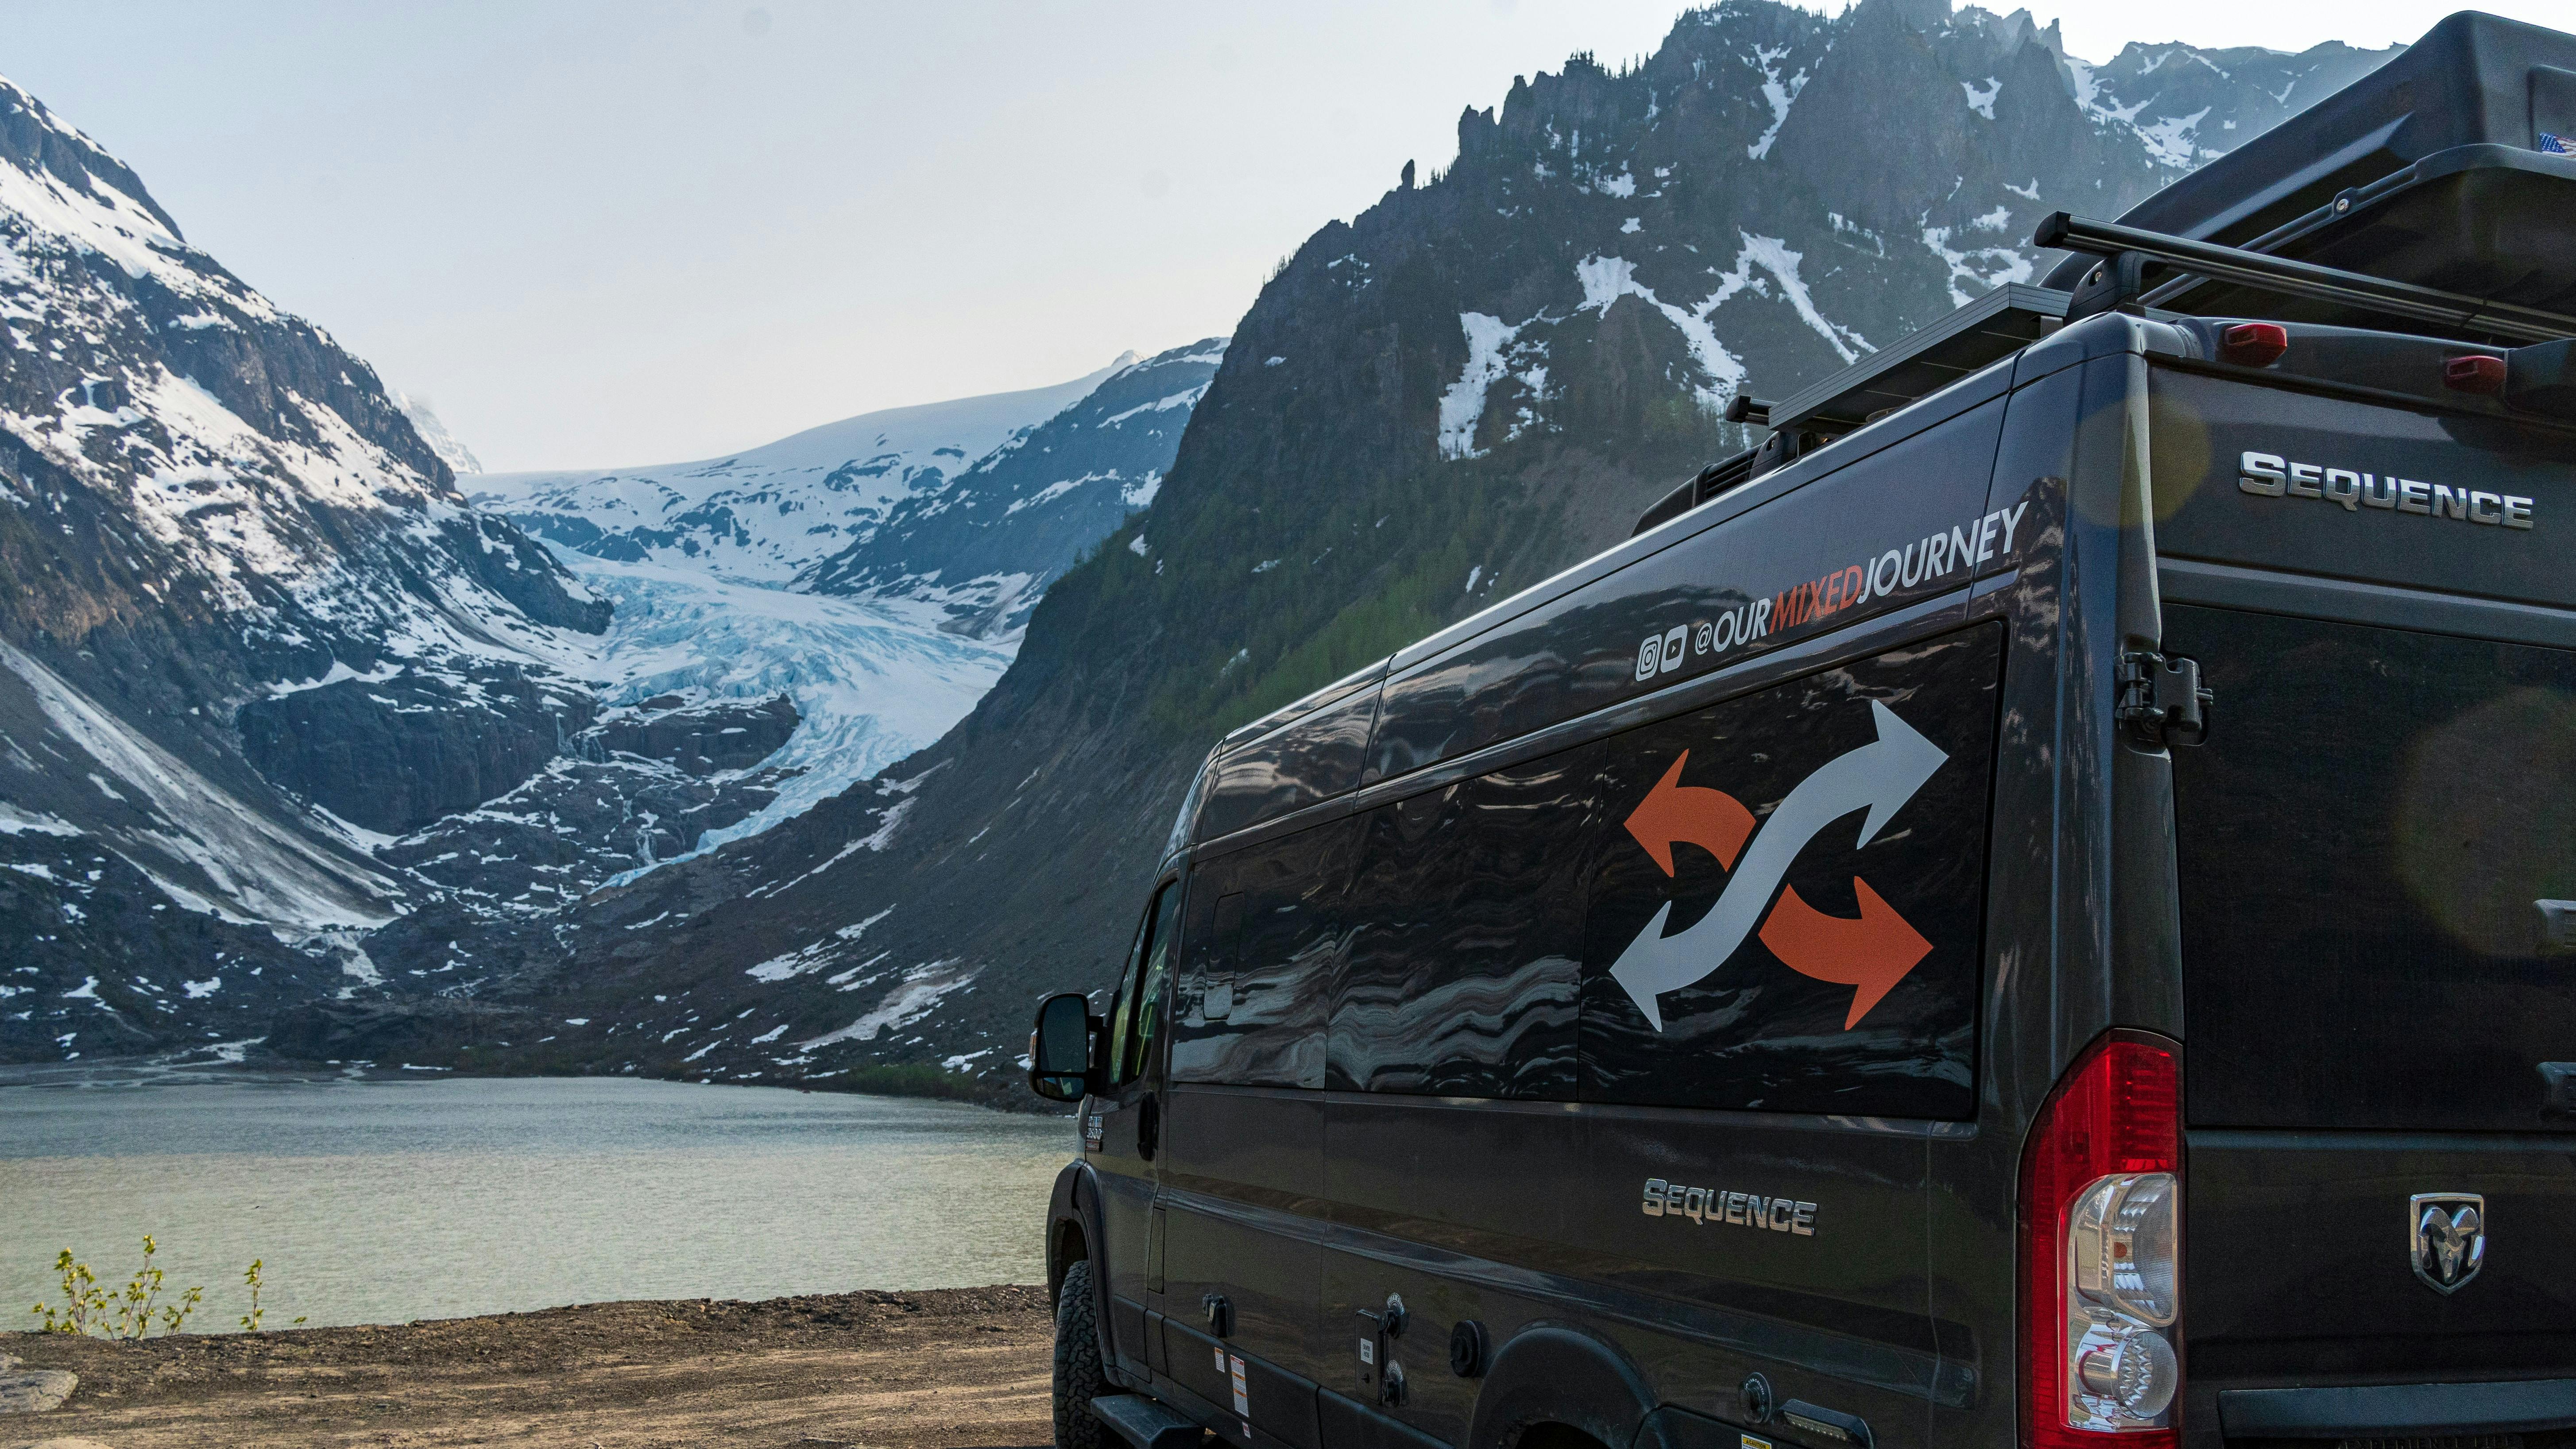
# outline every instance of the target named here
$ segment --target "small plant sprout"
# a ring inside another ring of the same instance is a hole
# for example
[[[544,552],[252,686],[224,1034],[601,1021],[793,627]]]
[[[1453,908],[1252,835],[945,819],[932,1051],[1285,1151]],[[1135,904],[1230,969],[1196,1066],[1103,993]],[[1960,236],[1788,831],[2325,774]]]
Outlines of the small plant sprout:
[[[31,1313],[43,1316],[42,1332],[86,1335],[104,1316],[107,1296],[98,1288],[95,1276],[86,1264],[76,1262],[70,1249],[64,1249],[53,1264],[59,1276],[64,1303],[61,1309],[42,1301],[31,1307]]]
[[[250,1291],[250,1310],[237,1321],[245,1332],[260,1333],[264,1309],[261,1304],[261,1297],[264,1286],[264,1259],[255,1259],[245,1272],[244,1279]],[[292,1326],[300,1326],[308,1320],[303,1315],[292,1320]]]

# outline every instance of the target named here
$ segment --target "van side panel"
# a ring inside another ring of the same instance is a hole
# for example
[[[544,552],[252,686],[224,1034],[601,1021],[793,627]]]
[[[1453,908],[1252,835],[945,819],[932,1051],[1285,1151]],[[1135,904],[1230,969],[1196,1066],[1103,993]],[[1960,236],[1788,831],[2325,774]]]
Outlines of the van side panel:
[[[1321,824],[1202,863],[1196,868],[1189,900],[1191,916],[1175,999],[1171,1074],[1175,1085],[1202,1083],[1283,1088],[1319,1088],[1323,1085],[1325,1025],[1339,965],[1342,901],[1359,832],[1348,818]]]
[[[1736,1417],[1736,1387],[1759,1370],[1779,1394],[1866,1418],[1881,1449],[1920,1446],[1930,1403],[1961,1401],[1964,1384],[1944,1377],[1923,1281],[1925,1141],[1972,1106],[1982,864],[2004,629],[1922,620],[1879,624],[1857,593],[1831,623],[1851,660],[1694,712],[1374,809],[1364,861],[1393,873],[1353,894],[1354,966],[1334,1019],[1333,1084],[1327,1110],[1328,1227],[1320,1383],[1420,1432],[1458,1443],[1482,1394],[1526,1391],[1451,1377],[1444,1362],[1447,1334],[1472,1319],[1498,1348],[1533,1325],[1578,1325],[1663,1402]],[[2029,550],[2038,515],[2017,498],[1988,532],[1982,524],[1997,412],[1985,409],[1808,486],[1841,489],[1838,516],[1812,525],[1769,505],[1677,544],[1657,565],[1666,577],[1725,578],[1729,561],[1807,547],[1848,547],[1891,514],[1967,500],[1944,589]],[[1580,915],[1585,1064],[1577,1102],[1530,1100],[1528,1062],[1557,1096],[1550,1056],[1505,1052],[1510,1010],[1411,1031],[1414,996],[1466,990],[1458,969],[1489,974],[1475,1010],[1506,1000],[1504,975],[1546,988],[1569,902]],[[1671,1039],[1651,1025],[1612,969],[1641,934],[1685,936],[1722,900],[1733,871],[1751,880],[1748,931],[1658,998]],[[1598,627],[1641,596],[1616,577],[1570,597],[1550,628]],[[1800,807],[1782,815],[1802,781],[1879,778],[1883,795]],[[1741,657],[1697,642],[1699,621],[1682,616],[1675,678]],[[1564,633],[1520,639],[1539,671],[1584,652]],[[1920,536],[1889,565],[1898,587],[1927,597]],[[1654,691],[1667,676],[1624,655],[1620,696]],[[1778,821],[1784,862],[1761,866],[1744,851]],[[1412,1325],[1391,1341],[1379,1329],[1389,1294],[1401,1296]],[[1505,891],[1462,890],[1454,868],[1490,868]],[[1378,915],[1422,924],[1372,944]],[[1389,1364],[1403,1372],[1402,1402],[1387,1400]],[[1870,773],[1893,750],[1911,766]],[[1870,805],[1887,810],[1861,845]]]
[[[1365,778],[1394,776],[1660,689],[1795,640],[1816,637],[2010,567],[2027,541],[2017,514],[1987,507],[1987,485],[2004,405],[1999,398],[1664,549],[1387,682]]]
[[[1327,1085],[1335,1089],[1483,1098],[1574,1098],[1577,979],[1591,860],[1598,846],[1597,799],[1603,745],[1597,742],[1378,807],[1364,818],[1359,864],[1344,908],[1347,944],[1328,1037]]]
[[[1317,709],[1281,729],[1225,754],[1212,771],[1199,821],[1200,838],[1216,838],[1351,790],[1359,780],[1378,701],[1377,690],[1369,687]]]

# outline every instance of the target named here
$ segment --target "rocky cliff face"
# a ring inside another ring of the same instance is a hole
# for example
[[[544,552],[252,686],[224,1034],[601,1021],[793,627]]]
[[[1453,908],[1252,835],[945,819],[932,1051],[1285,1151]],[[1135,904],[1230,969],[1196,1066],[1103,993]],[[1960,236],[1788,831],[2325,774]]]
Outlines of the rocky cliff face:
[[[537,769],[551,702],[579,695],[557,663],[605,623],[607,608],[507,521],[477,514],[369,368],[311,325],[282,313],[185,240],[133,173],[17,88],[0,81],[0,868],[0,940],[9,941],[0,1056],[62,1056],[248,1037],[277,1006],[373,980],[359,936],[405,911],[418,887],[369,856],[370,829],[403,825],[464,794],[504,791]]]
[[[1036,993],[1104,983],[1115,971],[1187,775],[1217,734],[1623,537],[1645,502],[1741,441],[1715,414],[1735,394],[1784,395],[1999,283],[2033,278],[2030,226],[2053,208],[2107,217],[2386,58],[2332,45],[2297,56],[2136,46],[2102,67],[2066,57],[2051,30],[1934,0],[1865,0],[1837,19],[1755,0],[1685,14],[1653,58],[1619,73],[1577,56],[1561,73],[1516,81],[1499,110],[1466,112],[1453,167],[1311,237],[1243,318],[1151,504],[1045,593],[1009,672],[939,743],[782,827],[596,894],[559,923],[556,955],[534,954],[490,990],[564,1020],[549,1063],[758,1080],[830,1079],[858,1063],[899,1059],[1008,1076]]]

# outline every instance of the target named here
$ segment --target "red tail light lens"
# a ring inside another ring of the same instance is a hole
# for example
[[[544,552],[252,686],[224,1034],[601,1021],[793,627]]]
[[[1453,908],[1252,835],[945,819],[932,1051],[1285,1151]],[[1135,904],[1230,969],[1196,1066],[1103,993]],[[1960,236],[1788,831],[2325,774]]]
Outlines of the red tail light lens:
[[[2266,367],[2279,360],[2289,349],[2289,337],[2284,326],[2268,323],[2245,323],[2229,326],[2221,336],[2220,355],[2227,362],[2246,367]]]
[[[2178,1440],[2175,1409],[2180,1383],[2180,1098],[2177,1048],[2159,1038],[2119,1032],[2099,1040],[2077,1060],[2045,1104],[2026,1144],[2022,1169],[2020,1224],[2023,1278],[2024,1440],[2025,1449],[2105,1449],[2110,1435],[2121,1449],[2170,1449]]]
[[[2449,389],[2480,394],[2497,394],[2505,390],[2509,368],[2505,358],[2489,355],[2465,355],[2448,359],[2444,368],[2444,383]]]

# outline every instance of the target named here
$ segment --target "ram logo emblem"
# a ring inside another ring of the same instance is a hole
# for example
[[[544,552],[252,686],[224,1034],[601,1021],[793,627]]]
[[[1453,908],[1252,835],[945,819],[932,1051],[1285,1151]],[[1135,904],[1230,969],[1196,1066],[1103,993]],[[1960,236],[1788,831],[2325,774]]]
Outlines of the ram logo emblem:
[[[2475,1277],[2482,1266],[2487,1237],[2483,1197],[2475,1194],[2439,1193],[2415,1195],[2409,1199],[2410,1248],[2413,1271],[2429,1286],[2446,1295],[2454,1292]]]

